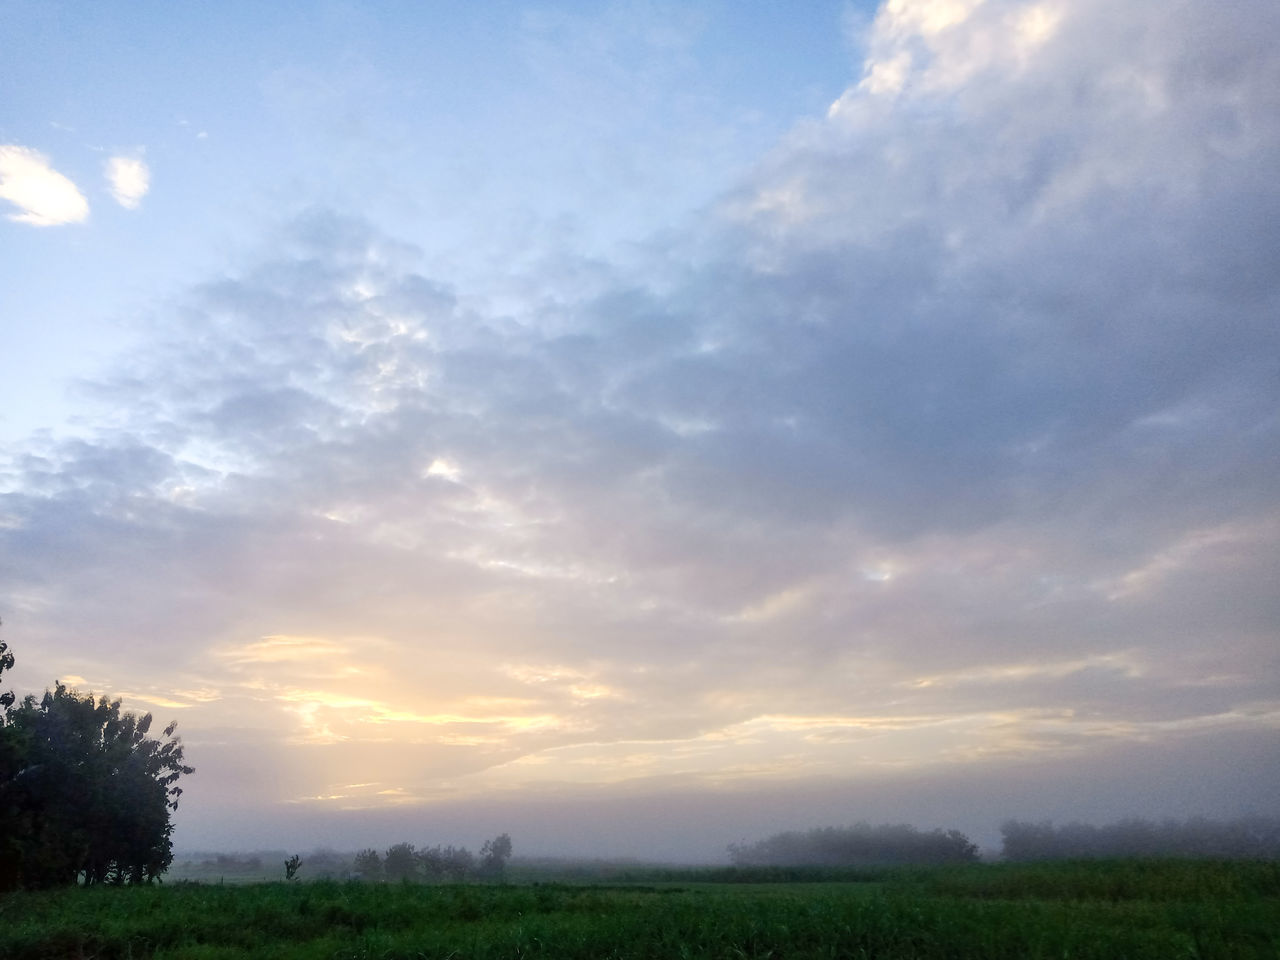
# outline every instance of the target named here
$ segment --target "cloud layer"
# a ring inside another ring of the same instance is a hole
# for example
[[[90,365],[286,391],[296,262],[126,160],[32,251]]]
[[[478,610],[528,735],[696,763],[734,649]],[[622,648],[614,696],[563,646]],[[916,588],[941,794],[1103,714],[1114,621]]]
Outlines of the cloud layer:
[[[1276,627],[1280,624],[1280,274],[1280,14],[1272,4],[888,2],[869,29],[865,70],[823,119],[802,124],[697,226],[645,246],[632,266],[557,261],[522,306],[500,315],[417,269],[414,250],[359,218],[312,209],[270,240],[258,261],[187,292],[165,315],[150,350],[92,389],[114,416],[92,437],[32,445],[9,460],[0,508],[0,573],[27,661],[186,715],[192,758],[235,756],[255,797],[309,808],[366,807],[561,784],[650,783],[705,789],[813,778],[961,771],[978,764],[1097,758],[1116,748],[1273,734],[1280,720]]]

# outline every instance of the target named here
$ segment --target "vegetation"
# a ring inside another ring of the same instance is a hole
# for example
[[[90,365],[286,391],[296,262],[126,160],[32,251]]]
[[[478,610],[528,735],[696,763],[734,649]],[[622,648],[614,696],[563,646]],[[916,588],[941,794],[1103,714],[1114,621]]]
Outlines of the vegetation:
[[[432,881],[461,883],[471,875],[475,868],[475,857],[466,847],[442,846],[438,845],[419,851],[418,855],[425,878]]]
[[[957,830],[923,832],[907,824],[873,826],[865,822],[848,827],[824,827],[802,832],[784,832],[751,844],[729,845],[731,863],[741,866],[846,866],[970,863],[978,860],[977,846]]]
[[[486,841],[481,848],[479,870],[481,876],[501,881],[504,877],[506,862],[510,858],[513,848],[511,839],[508,834],[504,833],[492,840]]]
[[[512,854],[512,841],[508,834],[504,833],[482,845],[479,860],[468,848],[438,845],[417,849],[413,843],[402,842],[395,844],[382,854],[370,847],[355,854],[350,870],[341,876],[365,881],[459,883],[469,879],[504,880],[505,864]]]
[[[388,849],[383,860],[383,870],[386,881],[400,881],[404,882],[418,880],[418,859],[416,855],[414,845],[410,843],[398,843]]]
[[[376,882],[384,879],[382,859],[377,850],[372,848],[368,848],[358,852],[355,857],[353,865],[353,879],[359,879],[371,882]]]
[[[0,956],[14,960],[39,960],[76,956],[219,960],[234,958],[380,958],[615,958],[952,958],[1187,958],[1247,960],[1280,956],[1280,864],[1263,862],[1145,861],[980,865],[869,870],[861,883],[707,885],[695,871],[682,883],[635,885],[378,885],[329,881],[240,885],[180,884],[13,893],[0,900]]]
[[[348,855],[327,849],[316,850],[305,856],[296,854],[284,860],[285,879],[417,883],[461,883],[474,880],[504,882],[512,848],[511,837],[505,833],[484,843],[479,857],[464,847],[438,845],[418,848],[412,843],[396,843],[382,853],[370,847]],[[262,851],[254,854],[213,854],[180,862],[169,873],[169,879],[221,882],[256,882],[279,879],[277,864],[284,855],[282,851]]]
[[[149,882],[171,865],[172,853],[170,816],[182,792],[176,780],[194,771],[183,763],[183,749],[171,723],[159,740],[148,736],[153,717],[121,712],[121,701],[82,696],[59,683],[39,700],[29,695],[19,703],[11,692],[0,693],[0,823],[0,889],[83,884]],[[13,667],[14,657],[0,640],[0,674]]]
[[[1227,821],[1215,821],[1197,817],[1186,821],[1168,820],[1158,823],[1141,819],[1129,819],[1103,826],[1075,823],[1055,827],[1051,821],[1036,823],[1008,820],[1002,826],[1004,860],[1023,860],[1135,857],[1280,858],[1280,819],[1250,817]]]

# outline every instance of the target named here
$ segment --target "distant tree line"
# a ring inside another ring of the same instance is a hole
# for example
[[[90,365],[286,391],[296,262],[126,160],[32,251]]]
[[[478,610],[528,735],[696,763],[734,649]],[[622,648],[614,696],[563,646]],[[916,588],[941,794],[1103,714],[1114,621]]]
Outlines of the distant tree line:
[[[733,844],[728,849],[731,862],[736,866],[822,866],[826,867],[968,863],[978,861],[978,848],[964,834],[956,830],[923,832],[908,824],[888,824],[873,826],[865,821],[846,827],[821,827],[802,832],[783,832],[753,843]]]
[[[184,880],[207,880],[262,881],[281,877],[281,863],[285,879],[383,882],[390,881],[456,883],[478,880],[504,880],[512,848],[510,835],[502,834],[482,845],[479,856],[465,847],[438,845],[419,848],[410,843],[398,843],[385,850],[368,848],[355,852],[342,852],[329,848],[317,848],[308,853],[289,855],[283,850],[266,850],[247,853],[209,853],[190,855],[174,866],[174,872]]]
[[[407,842],[397,843],[381,854],[374,848],[363,849],[356,854],[353,866],[353,877],[371,882],[449,882],[460,883],[470,879],[503,881],[506,864],[512,853],[512,841],[508,834],[504,833],[483,844],[478,857],[465,847],[435,845],[419,849]]]
[[[183,762],[183,749],[171,723],[157,739],[149,736],[153,720],[149,713],[139,717],[121,710],[121,701],[81,695],[59,683],[39,699],[30,694],[19,702],[11,691],[0,692],[0,889],[42,888],[74,884],[151,882],[173,862],[170,816],[182,792],[177,779],[194,771]],[[0,640],[0,675],[14,666],[14,656]]]
[[[1001,825],[1003,859],[1022,861],[1084,858],[1185,857],[1233,859],[1280,859],[1280,818],[1248,817],[1224,821],[1197,818],[1156,822],[1134,818],[1100,826],[1075,822],[1055,827],[1052,821],[1032,822],[1009,820]]]

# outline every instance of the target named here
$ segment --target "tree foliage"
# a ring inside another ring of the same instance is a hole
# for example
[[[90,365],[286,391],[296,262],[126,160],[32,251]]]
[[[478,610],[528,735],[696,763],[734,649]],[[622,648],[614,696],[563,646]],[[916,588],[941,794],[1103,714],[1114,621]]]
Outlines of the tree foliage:
[[[5,671],[12,669],[15,659],[6,642],[0,639],[0,678]],[[0,691],[0,714],[8,710],[13,704],[16,696],[10,691]]]
[[[418,856],[424,875],[428,880],[462,882],[472,873],[475,867],[475,856],[468,848],[436,845],[418,851]]]
[[[908,864],[935,864],[975,862],[978,858],[977,846],[957,830],[922,832],[908,824],[873,826],[865,822],[846,827],[822,827],[803,832],[784,832],[754,843],[729,845],[730,862],[738,866],[846,866]]]
[[[391,846],[386,852],[383,859],[383,873],[387,881],[399,881],[410,882],[418,879],[419,869],[419,860],[413,843],[402,842]]]
[[[372,848],[358,851],[351,865],[352,874],[365,881],[459,883],[472,879],[503,880],[506,862],[512,853],[511,837],[504,833],[483,844],[479,857],[466,847],[449,845],[438,845],[418,848],[412,843],[403,842],[395,844],[382,853]]]
[[[376,849],[367,848],[358,852],[355,856],[353,867],[355,874],[361,879],[371,882],[383,880],[383,868],[381,856]]]
[[[154,719],[149,713],[140,717],[121,710],[121,701],[81,695],[59,683],[39,699],[31,694],[19,702],[9,693],[0,698],[0,814],[4,822],[0,886],[50,887],[82,881],[87,884],[150,882],[172,863],[171,818],[182,792],[176,781],[194,770],[183,763],[183,747],[171,723],[158,739],[148,736]],[[0,642],[0,672],[13,666],[13,656]]]
[[[24,753],[23,742],[16,729],[8,723],[8,714],[16,699],[11,691],[0,691],[0,824],[4,825],[0,832],[0,890],[11,889],[20,885],[21,822],[18,817],[16,798],[5,786],[12,782],[21,768]],[[0,638],[0,677],[15,664],[14,656],[5,641]]]
[[[512,842],[509,834],[503,833],[497,837],[484,843],[480,852],[480,874],[489,878],[503,880],[506,862],[512,854]]]

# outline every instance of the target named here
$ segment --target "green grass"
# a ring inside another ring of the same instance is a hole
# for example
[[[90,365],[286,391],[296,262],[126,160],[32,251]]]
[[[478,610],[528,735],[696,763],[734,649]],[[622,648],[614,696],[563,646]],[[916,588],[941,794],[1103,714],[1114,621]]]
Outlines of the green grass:
[[[0,900],[0,957],[10,960],[80,957],[115,958],[300,958],[395,960],[402,958],[688,958],[1018,958],[1231,958],[1280,958],[1280,864],[1196,861],[1116,861],[880,871],[829,883],[716,883],[705,870],[664,876],[661,883],[597,885],[422,886],[313,883],[239,885],[173,884],[158,887],[77,889],[9,895]]]

